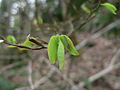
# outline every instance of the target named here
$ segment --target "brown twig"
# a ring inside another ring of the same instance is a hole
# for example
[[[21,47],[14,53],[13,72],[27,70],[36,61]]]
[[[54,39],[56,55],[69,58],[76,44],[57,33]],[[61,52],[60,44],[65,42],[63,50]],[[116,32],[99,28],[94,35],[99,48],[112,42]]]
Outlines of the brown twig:
[[[36,44],[36,45],[44,47],[44,45],[48,44],[48,43],[42,40],[38,40],[32,37],[28,37],[29,41],[30,41]]]
[[[40,47],[30,47],[19,44],[14,44],[6,42],[2,42],[5,44],[18,47],[21,48],[23,48],[31,50],[38,50],[45,49],[48,48],[43,46],[42,48],[42,46]]]
[[[46,49],[47,47],[42,45],[36,40],[34,40],[34,43],[38,44],[42,47],[32,47],[26,46],[19,44],[15,44],[7,42],[7,40],[2,36],[0,36],[1,39],[5,41],[3,43],[7,45],[16,46],[14,47],[24,48],[30,50],[37,50]],[[32,40],[30,39],[32,42],[33,40],[32,38]]]
[[[12,68],[24,63],[25,62],[16,62],[18,63],[14,63],[1,68],[0,70],[0,74],[1,74],[6,71]]]

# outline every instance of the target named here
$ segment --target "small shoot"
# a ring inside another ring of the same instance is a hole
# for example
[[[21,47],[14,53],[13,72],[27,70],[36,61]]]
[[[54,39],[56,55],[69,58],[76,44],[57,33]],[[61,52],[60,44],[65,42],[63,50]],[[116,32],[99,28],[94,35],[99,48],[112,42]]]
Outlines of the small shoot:
[[[57,59],[59,64],[59,68],[61,71],[64,67],[64,55],[65,53],[64,48],[68,50],[70,54],[71,53],[73,55],[79,55],[78,51],[76,50],[73,44],[73,43],[69,37],[65,35],[55,35],[51,37],[49,42],[48,45],[48,53],[49,59],[51,64],[55,64],[55,63]]]

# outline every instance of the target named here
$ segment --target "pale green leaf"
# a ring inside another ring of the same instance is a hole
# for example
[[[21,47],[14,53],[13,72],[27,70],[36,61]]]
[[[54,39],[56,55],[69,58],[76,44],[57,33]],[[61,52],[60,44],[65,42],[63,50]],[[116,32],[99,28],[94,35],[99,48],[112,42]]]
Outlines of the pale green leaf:
[[[73,44],[73,43],[69,37],[65,35],[61,35],[60,38],[66,49],[73,55],[79,55],[78,51],[76,50]]]
[[[57,54],[58,57],[59,69],[62,70],[64,66],[64,46],[61,40],[59,39],[58,49]]]
[[[57,56],[58,44],[59,36],[57,35],[55,35],[51,37],[49,42],[48,45],[48,53],[49,59],[51,64],[54,64],[57,58]]]
[[[116,14],[116,12],[117,8],[112,4],[108,3],[103,3],[105,4],[101,4],[101,5],[106,7],[108,10],[114,14]]]

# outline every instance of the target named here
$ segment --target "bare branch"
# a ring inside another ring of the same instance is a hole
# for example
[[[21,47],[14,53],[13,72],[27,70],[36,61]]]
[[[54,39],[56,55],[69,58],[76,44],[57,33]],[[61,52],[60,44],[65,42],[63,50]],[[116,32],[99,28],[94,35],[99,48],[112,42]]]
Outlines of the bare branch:
[[[21,48],[23,48],[31,50],[37,50],[46,49],[48,47],[41,47],[43,46],[39,47],[30,47],[19,44],[14,44],[6,42],[2,42],[5,44],[18,47]]]
[[[6,66],[0,69],[0,74],[1,74],[7,70],[8,70],[21,64],[23,64],[23,62],[16,62],[18,63],[14,63]]]
[[[116,60],[120,57],[120,48],[117,53],[113,56],[112,61],[111,60],[112,64],[111,62],[110,65],[101,71],[89,77],[88,80],[91,82],[93,82],[98,79],[111,72],[112,70],[120,68],[120,63],[114,64]],[[82,87],[86,84],[84,82],[80,82],[78,85],[80,87]]]
[[[58,68],[53,65],[52,66],[49,62],[47,58],[45,58],[46,63],[47,63],[51,65],[51,69],[52,67],[62,78],[66,81],[67,81],[68,84],[73,88],[75,89],[73,90],[78,90],[78,87],[74,84],[72,80],[66,77],[67,76],[63,74]]]
[[[109,31],[113,28],[119,25],[120,25],[120,20],[118,20],[114,22],[105,27],[94,34],[90,37],[84,40],[77,45],[76,48],[78,50],[85,46],[85,44],[86,46],[88,42],[93,40],[99,37],[103,34]]]
[[[34,90],[34,87],[32,79],[32,62],[33,61],[29,60],[28,65],[28,80],[30,87],[31,90]]]
[[[54,68],[51,68],[51,69],[46,76],[43,77],[34,84],[34,86],[35,90],[38,86],[39,88],[39,84],[40,85],[48,80],[48,78],[50,78],[54,72],[55,71]]]
[[[120,48],[118,51],[113,57],[110,63],[110,66],[115,64],[117,59],[119,58],[120,54]]]

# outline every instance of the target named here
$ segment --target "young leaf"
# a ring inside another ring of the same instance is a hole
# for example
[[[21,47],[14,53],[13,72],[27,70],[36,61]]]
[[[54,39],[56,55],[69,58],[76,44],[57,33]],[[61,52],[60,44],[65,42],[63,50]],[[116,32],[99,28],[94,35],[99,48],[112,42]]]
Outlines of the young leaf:
[[[28,37],[21,45],[29,47],[33,47],[35,44],[33,42],[29,41]],[[18,47],[19,50],[29,50],[25,48],[20,48]]]
[[[66,49],[73,55],[79,55],[78,51],[76,50],[71,40],[68,36],[65,35],[61,35],[60,38]]]
[[[51,64],[54,64],[57,58],[57,56],[58,44],[59,36],[57,35],[55,35],[51,37],[49,42],[48,45],[48,53],[49,59]]]
[[[101,5],[106,7],[108,10],[114,14],[116,14],[116,12],[117,8],[112,4],[108,3],[103,3],[105,4],[101,4]]]
[[[27,39],[26,39],[24,43],[21,44],[25,46],[31,47],[35,44],[33,43]]]
[[[57,54],[58,57],[59,69],[62,70],[64,66],[64,46],[61,40],[59,39],[58,49]]]
[[[11,43],[15,44],[16,42],[16,40],[14,36],[10,35],[8,37],[7,35],[7,40],[10,44]]]

